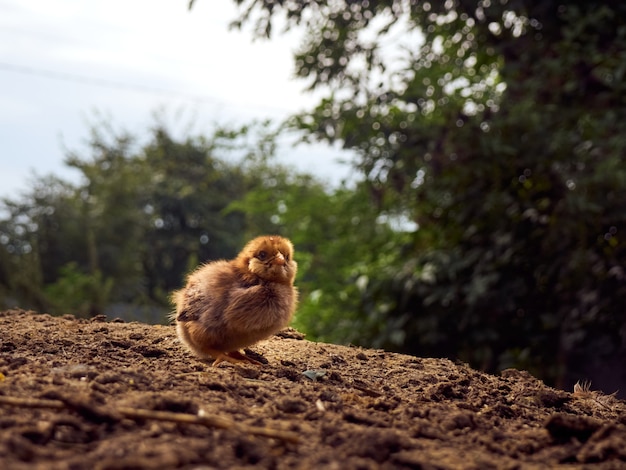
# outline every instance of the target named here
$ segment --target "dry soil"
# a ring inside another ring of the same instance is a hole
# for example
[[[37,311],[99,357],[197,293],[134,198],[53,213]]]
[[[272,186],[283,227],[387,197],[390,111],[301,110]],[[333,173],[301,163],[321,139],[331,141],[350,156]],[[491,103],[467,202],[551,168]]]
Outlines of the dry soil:
[[[359,469],[455,469],[626,468],[626,403],[610,396],[583,390],[575,394],[550,388],[524,371],[508,369],[499,376],[488,375],[447,359],[418,358],[382,351],[310,342],[294,330],[288,330],[251,349],[264,366],[236,366],[225,363],[215,368],[191,356],[178,341],[173,327],[129,323],[97,317],[87,320],[15,310],[0,313],[0,469],[232,469],[236,468]]]

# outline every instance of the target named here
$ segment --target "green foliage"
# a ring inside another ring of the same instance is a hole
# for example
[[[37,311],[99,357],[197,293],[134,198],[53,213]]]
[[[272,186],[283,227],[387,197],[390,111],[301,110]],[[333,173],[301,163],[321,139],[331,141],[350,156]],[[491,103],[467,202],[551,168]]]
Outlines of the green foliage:
[[[369,303],[371,315],[363,319],[360,296],[368,279],[398,260],[395,247],[406,234],[391,229],[392,213],[381,214],[380,208],[370,203],[370,187],[360,183],[350,187],[329,188],[312,176],[274,162],[277,132],[267,123],[233,129],[217,128],[211,137],[174,139],[163,127],[155,127],[147,143],[139,147],[130,135],[114,132],[106,122],[92,130],[88,157],[73,152],[66,163],[80,171],[83,180],[76,186],[47,177],[36,183],[34,191],[19,201],[5,201],[11,217],[2,221],[2,244],[5,297],[16,299],[20,305],[56,313],[92,314],[104,312],[152,322],[154,307],[168,308],[168,294],[184,282],[184,274],[206,260],[234,257],[245,241],[264,232],[288,236],[296,246],[299,273],[297,283],[301,293],[296,325],[314,338],[332,341],[358,341],[363,334],[380,338],[383,313],[375,303]],[[25,277],[20,285],[18,273],[35,270],[38,276]],[[125,303],[127,312],[119,311]]]
[[[51,178],[40,179],[22,199],[4,201],[0,229],[0,295],[40,309],[99,309],[104,302],[165,306],[168,292],[180,285],[187,271],[205,260],[233,256],[247,238],[263,233],[284,234],[294,241],[298,255],[301,302],[296,321],[312,338],[390,348],[416,354],[455,357],[492,371],[514,365],[556,382],[568,372],[626,354],[626,240],[626,27],[626,4],[598,2],[518,1],[379,2],[235,0],[243,12],[235,26],[254,20],[255,35],[270,36],[276,15],[286,16],[286,27],[305,27],[304,41],[295,56],[296,74],[325,95],[315,109],[292,118],[288,124],[303,131],[304,139],[340,142],[357,153],[355,165],[362,178],[351,186],[328,188],[311,176],[273,162],[278,132],[267,123],[235,129],[217,128],[211,136],[175,140],[162,125],[153,129],[148,143],[140,146],[129,135],[109,132],[102,125],[92,133],[88,159],[71,154],[67,162],[84,177],[78,186]]]
[[[102,274],[99,270],[92,274],[83,274],[78,268],[77,264],[73,262],[61,267],[58,279],[53,283],[46,285],[44,289],[46,297],[51,304],[50,313],[62,314],[67,312],[71,312],[76,315],[86,317],[102,313],[108,304],[114,283],[112,278],[104,279]]]
[[[300,293],[300,303],[294,325],[315,339],[336,342],[357,341],[367,335],[377,337],[381,318],[373,314],[368,318],[362,318],[359,297],[361,285],[372,269],[386,266],[395,256],[393,248],[403,234],[395,232],[369,199],[368,188],[363,185],[328,189],[308,174],[300,174],[291,169],[258,161],[251,172],[265,175],[263,183],[250,191],[241,199],[231,204],[230,209],[244,212],[249,237],[259,233],[274,233],[287,236],[295,243],[299,271],[297,282]]]
[[[80,248],[81,229],[72,225],[61,224],[60,220],[77,218],[77,206],[71,202],[73,187],[53,177],[48,177],[34,182],[31,193],[20,200],[3,200],[3,211],[6,215],[0,222],[0,257],[2,268],[1,290],[7,306],[21,305],[41,309],[47,308],[48,303],[40,286],[57,278],[60,268],[71,256],[71,252]],[[60,225],[65,229],[63,234],[58,233]],[[59,260],[59,264],[51,263],[52,258]]]
[[[362,331],[361,343],[394,346],[411,353],[459,357],[491,371],[517,364],[551,380],[559,380],[568,369],[626,352],[626,325],[622,309],[626,302],[626,241],[622,232],[626,226],[626,28],[626,4],[618,2],[546,1],[346,2],[237,1],[243,12],[236,25],[255,21],[255,35],[270,35],[275,17],[285,15],[288,27],[302,26],[306,36],[295,57],[296,73],[316,89],[328,91],[317,107],[293,120],[311,139],[338,140],[359,154],[357,166],[369,183],[379,210],[400,213],[420,226],[410,237],[395,237],[388,251],[399,253],[378,266],[373,262],[361,285],[359,310],[354,325],[373,317],[381,327]]]
[[[236,129],[217,128],[211,137],[189,137],[182,141],[174,140],[161,125],[153,129],[148,142],[140,147],[130,135],[114,132],[108,123],[100,123],[92,130],[87,157],[73,151],[65,162],[80,172],[82,179],[76,186],[48,176],[36,181],[32,190],[20,199],[3,201],[5,217],[0,220],[0,283],[5,305],[17,304],[57,313],[91,314],[102,311],[113,303],[132,305],[157,305],[167,310],[169,293],[183,283],[185,273],[204,260],[233,257],[244,242],[244,217],[241,213],[224,211],[228,206],[261,181],[262,176],[244,171],[247,159],[267,157],[273,150],[273,131],[265,124],[257,124]]]
[[[376,337],[381,317],[374,314],[365,321],[358,315],[362,285],[374,265],[382,268],[396,258],[393,246],[402,234],[391,229],[388,217],[382,217],[377,207],[370,204],[368,186],[329,188],[312,176],[274,162],[277,132],[268,122],[235,129],[219,128],[209,137],[175,139],[161,126],[154,128],[147,143],[140,146],[132,136],[116,132],[105,122],[92,130],[87,157],[74,151],[66,163],[81,172],[82,180],[77,186],[51,178],[42,178],[20,201],[4,201],[9,217],[0,221],[1,278],[5,303],[13,299],[20,305],[59,314],[72,313],[83,316],[104,312],[134,320],[163,321],[169,293],[183,284],[185,274],[204,261],[234,257],[246,240],[266,232],[288,236],[296,246],[299,271],[297,282],[301,295],[296,324],[312,337],[335,341],[356,341],[365,331]]]

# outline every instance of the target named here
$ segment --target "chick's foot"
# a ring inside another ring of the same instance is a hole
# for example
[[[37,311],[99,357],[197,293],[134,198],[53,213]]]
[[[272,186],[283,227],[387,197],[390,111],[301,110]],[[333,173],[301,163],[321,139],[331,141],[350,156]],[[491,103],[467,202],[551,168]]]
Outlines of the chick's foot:
[[[251,364],[259,366],[264,364],[260,362],[247,356],[243,352],[239,351],[232,351],[230,352],[219,353],[215,355],[215,359],[212,365],[214,367],[218,366],[221,362],[229,362],[233,364]]]

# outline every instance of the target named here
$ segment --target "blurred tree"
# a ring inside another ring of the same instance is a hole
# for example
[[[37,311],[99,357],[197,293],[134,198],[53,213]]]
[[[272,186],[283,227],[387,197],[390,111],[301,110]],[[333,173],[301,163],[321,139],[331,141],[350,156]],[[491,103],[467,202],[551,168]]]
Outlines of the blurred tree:
[[[155,126],[146,145],[139,146],[128,133],[114,131],[108,123],[102,122],[93,127],[88,144],[88,158],[77,152],[69,153],[66,164],[80,171],[82,179],[76,186],[49,176],[36,180],[32,190],[19,199],[3,201],[3,216],[0,222],[0,286],[4,301],[55,313],[95,314],[114,303],[168,306],[168,293],[182,284],[187,271],[205,260],[233,257],[244,242],[244,215],[238,211],[224,212],[231,202],[240,198],[265,177],[261,174],[246,174],[243,170],[246,158],[273,153],[273,133],[266,124],[250,125],[235,129],[217,128],[211,137],[198,137],[177,141],[161,126]]]
[[[143,149],[143,163],[149,170],[149,190],[145,192],[142,202],[144,212],[148,215],[150,227],[142,241],[143,266],[151,297],[156,300],[164,301],[169,292],[184,283],[183,274],[205,260],[234,257],[244,243],[245,221],[241,213],[226,210],[232,202],[246,196],[246,192],[260,183],[265,175],[245,173],[244,168],[250,150],[249,145],[255,146],[255,151],[273,151],[273,147],[266,149],[260,142],[258,146],[247,141],[251,134],[259,134],[257,143],[263,139],[260,135],[271,134],[266,124],[259,123],[234,129],[218,128],[210,138],[188,138],[182,142],[176,142],[163,128],[155,129],[153,141]]]
[[[83,248],[81,253],[66,261],[78,263],[68,271],[67,264],[61,265],[66,273],[73,275],[77,269],[89,275],[99,277],[101,272],[105,278],[114,278],[115,300],[129,301],[143,294],[142,253],[140,249],[148,224],[139,199],[145,195],[148,170],[136,153],[137,149],[133,138],[126,133],[116,133],[108,123],[102,123],[97,127],[93,126],[88,144],[90,156],[86,158],[76,152],[70,152],[66,160],[67,165],[76,169],[81,173],[82,181],[75,191],[75,202],[81,206],[80,217],[68,218],[68,223],[74,220],[80,220],[82,230],[81,242],[77,247]]]
[[[370,270],[383,269],[396,257],[395,248],[403,234],[392,229],[390,224],[369,201],[366,186],[329,188],[312,176],[264,159],[250,159],[245,169],[247,174],[260,174],[265,176],[261,182],[229,206],[229,210],[243,213],[246,217],[246,239],[263,232],[288,236],[295,245],[299,269],[297,283],[300,293],[300,302],[294,325],[317,340],[334,341],[357,341],[366,336],[380,336],[379,329],[385,329],[381,318],[375,315],[365,318],[361,315],[359,291],[367,281]]]
[[[278,16],[282,25],[305,28],[304,40],[295,56],[296,73],[314,89],[327,91],[317,108],[296,118],[294,123],[314,138],[340,142],[360,153],[357,165],[368,182],[379,210],[404,214],[419,226],[408,243],[387,249],[399,253],[362,289],[362,315],[381,310],[381,321],[395,326],[395,331],[380,330],[360,339],[365,343],[395,344],[403,336],[400,349],[411,353],[457,356],[490,371],[512,366],[523,366],[552,381],[561,381],[566,371],[614,356],[626,361],[626,272],[626,163],[626,5],[622,2],[540,0],[418,2],[401,0],[350,2],[235,0],[243,13],[234,26],[252,22],[256,36],[269,36]]]
[[[8,307],[18,304],[39,309],[47,309],[49,305],[41,286],[56,279],[62,266],[81,252],[82,228],[80,224],[80,206],[73,202],[74,187],[54,177],[44,177],[33,182],[33,190],[19,200],[4,200],[2,205],[5,215],[0,222],[0,250],[3,267],[2,272],[3,297],[9,300]]]
[[[111,299],[111,295],[114,284],[113,278],[104,279],[101,270],[86,274],[80,270],[75,262],[70,262],[61,268],[58,277],[52,282],[44,286],[44,292],[51,311],[58,312],[69,312],[81,316],[93,316],[103,312]]]

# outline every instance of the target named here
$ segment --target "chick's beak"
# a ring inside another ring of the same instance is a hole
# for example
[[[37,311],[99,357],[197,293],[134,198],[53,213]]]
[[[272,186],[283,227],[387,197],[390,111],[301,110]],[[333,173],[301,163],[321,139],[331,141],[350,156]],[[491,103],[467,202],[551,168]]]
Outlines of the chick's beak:
[[[275,257],[274,260],[274,264],[281,266],[285,265],[287,263],[283,254],[279,252]]]

